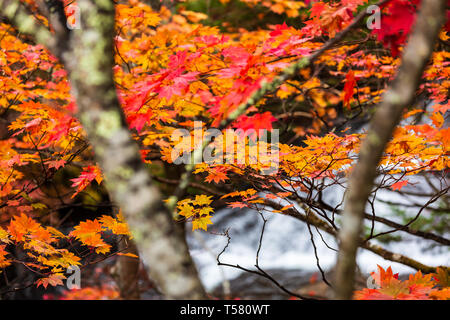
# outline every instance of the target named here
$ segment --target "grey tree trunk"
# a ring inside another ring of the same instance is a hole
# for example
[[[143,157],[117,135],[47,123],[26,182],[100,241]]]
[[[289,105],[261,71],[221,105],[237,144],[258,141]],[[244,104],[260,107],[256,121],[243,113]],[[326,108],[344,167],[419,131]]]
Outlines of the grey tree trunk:
[[[114,65],[113,52],[114,18],[114,3],[110,1],[93,2],[88,0],[79,0],[78,4],[81,12],[81,30],[74,30],[71,41],[71,48],[63,58],[69,72],[73,93],[77,101],[79,112],[78,116],[86,132],[105,177],[107,188],[114,201],[118,203],[129,225],[143,261],[151,278],[158,284],[167,298],[182,299],[197,299],[206,298],[205,293],[192,260],[183,234],[174,224],[172,216],[163,203],[161,193],[152,182],[150,173],[141,160],[138,146],[132,138],[116,95],[112,69]]]
[[[49,20],[52,24],[55,33],[50,33],[45,27],[39,26],[23,7],[18,0],[0,0],[0,14],[6,16],[23,32],[33,35],[36,41],[44,45],[63,62],[68,72],[73,95],[76,99],[78,110],[77,116],[83,126],[105,178],[106,186],[114,202],[118,204],[122,211],[133,235],[141,258],[150,277],[160,287],[160,291],[169,299],[205,299],[206,295],[195,266],[191,258],[182,230],[176,226],[169,211],[163,202],[161,193],[152,182],[150,173],[142,161],[138,147],[131,135],[117,97],[113,76],[114,59],[113,54],[113,39],[115,32],[115,9],[113,0],[77,0],[80,9],[81,29],[69,31],[58,13],[62,10],[49,10]],[[63,5],[59,0],[51,5]]]

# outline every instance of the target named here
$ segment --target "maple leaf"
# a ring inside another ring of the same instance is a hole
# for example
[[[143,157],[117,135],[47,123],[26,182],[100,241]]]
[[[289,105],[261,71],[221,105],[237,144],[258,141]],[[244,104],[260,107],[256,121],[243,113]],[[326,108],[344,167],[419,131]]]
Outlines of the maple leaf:
[[[281,197],[282,198],[292,195],[292,192],[280,192],[276,194],[278,195],[277,196]]]
[[[99,221],[102,225],[102,227],[109,229],[115,234],[118,235],[127,235],[131,236],[128,226],[125,222],[119,219],[116,219],[110,216],[104,215],[100,217]]]
[[[0,228],[0,241],[7,244],[11,243],[11,239],[10,241],[8,232],[1,227]]]
[[[9,254],[5,249],[6,245],[0,245],[0,268],[5,268],[10,265],[11,265],[11,260],[10,260],[4,257]]]
[[[39,126],[42,121],[42,119],[41,118],[37,118],[25,124],[24,128],[28,129],[33,128],[37,126]]]
[[[102,175],[100,169],[96,166],[87,166],[89,167],[84,167],[83,170],[78,178],[71,179],[72,183],[73,181],[72,187],[77,187],[76,192],[72,195],[72,199],[73,198],[79,193],[85,189],[93,180],[96,180],[99,185],[102,181]]]
[[[59,160],[53,160],[46,162],[48,166],[48,168],[55,168],[57,171],[60,168],[65,166],[66,162],[65,160],[61,159]]]
[[[380,292],[376,289],[371,289],[365,288],[363,289],[355,292],[354,295],[354,299],[359,300],[394,300],[391,296],[384,294]]]
[[[242,202],[232,202],[228,204],[229,207],[234,208],[241,208],[248,207],[248,205]]]
[[[51,234],[54,236],[58,237],[59,238],[66,238],[66,236],[62,233],[56,229],[52,227],[48,226],[47,228],[46,226],[46,230]]]
[[[414,0],[410,1],[404,0],[394,0],[389,2],[385,5],[388,13],[382,17],[383,21],[383,28],[374,28],[371,32],[377,35],[379,41],[391,49],[392,56],[397,56],[399,53],[399,47],[405,43],[408,34],[415,20],[416,15],[416,11],[415,7],[420,0]]]
[[[444,118],[440,112],[434,112],[430,117],[431,121],[432,119],[433,125],[437,128],[443,127],[442,126],[444,122]]]
[[[264,133],[259,130],[263,130],[272,131],[272,123],[278,120],[268,111],[260,115],[259,113],[252,116],[248,116],[244,115],[238,118],[234,124],[235,128],[241,129],[245,132],[250,130],[254,130],[254,134],[248,136],[251,136],[253,137],[256,132],[257,137]]]
[[[23,241],[26,234],[33,233],[37,231],[40,227],[39,223],[38,223],[31,218],[26,215],[22,213],[20,216],[14,216],[8,227],[8,231],[12,238],[17,241]]]
[[[200,206],[204,205],[208,205],[212,202],[211,197],[212,196],[200,195],[196,195],[196,196],[193,202],[192,203]]]
[[[343,100],[343,107],[349,110],[350,108],[350,100],[353,96],[354,92],[354,89],[356,85],[356,82],[353,70],[351,70],[347,73],[343,93],[344,93]]]
[[[182,96],[189,86],[190,82],[194,82],[197,78],[198,72],[188,72],[188,73],[180,75],[172,79],[172,84],[165,85],[160,87],[159,89],[154,91],[158,93],[161,98],[165,98],[168,102],[174,95],[178,96]]]
[[[275,37],[283,34],[283,31],[288,30],[290,29],[284,21],[283,24],[279,24],[274,26],[273,29],[269,34],[271,37]]]
[[[211,218],[208,214],[207,216],[203,216],[195,219],[192,221],[192,230],[202,229],[206,231],[207,231],[207,225],[212,224],[211,220],[209,219]]]
[[[102,227],[101,223],[97,220],[88,220],[84,221],[81,221],[79,225],[75,226],[73,231],[69,235],[75,237],[82,239],[83,237],[87,237],[101,232],[102,231]]]
[[[431,299],[438,300],[450,300],[450,288],[446,287],[448,288],[444,288],[441,290],[436,290],[430,293],[429,296]]]
[[[55,239],[52,236],[50,232],[46,229],[40,226],[38,227],[36,231],[32,232],[28,237],[29,237],[29,239],[37,240],[46,243],[50,243],[54,242]]]
[[[143,106],[148,95],[148,92],[140,92],[140,93],[133,95],[127,97],[122,105],[127,112],[131,112],[135,113],[140,110]]]
[[[372,276],[380,287],[376,289],[363,288],[365,289],[355,292],[354,298],[360,300],[412,300],[435,299],[448,299],[448,294],[438,289],[434,289],[435,284],[434,279],[432,274],[423,275],[419,270],[415,275],[410,275],[408,281],[402,281],[398,280],[398,274],[393,274],[391,268],[384,270],[382,267],[378,266],[379,271],[378,274],[372,272]]]
[[[16,200],[9,200],[8,202],[7,200],[7,205],[10,207],[18,206],[20,205],[20,201]]]
[[[265,198],[270,199],[278,199],[278,197],[272,194],[267,194],[266,193]]]
[[[209,170],[209,174],[208,175],[205,179],[205,181],[209,183],[212,182],[219,183],[228,179],[226,172],[226,168],[217,167]]]
[[[208,206],[207,206],[200,208],[198,211],[198,215],[201,216],[206,216],[213,212],[214,211],[212,207]]]
[[[80,262],[81,258],[77,256],[65,249],[61,249],[54,252],[50,254],[49,258],[47,258],[42,254],[36,258],[38,262],[40,262],[46,266],[52,267],[52,272],[57,273],[62,268],[66,269],[70,266],[78,265],[82,264]]]
[[[101,236],[102,228],[102,224],[97,220],[88,220],[84,222],[80,222],[78,226],[74,227],[74,230],[68,235],[75,237],[81,241],[85,245],[94,248],[96,253],[106,253],[110,251],[111,246],[107,244],[102,240]]]
[[[433,107],[433,113],[440,112],[443,114],[450,110],[450,102],[449,102],[445,104],[435,104]]]
[[[425,111],[422,109],[414,109],[416,110],[412,110],[404,114],[403,117],[404,118],[406,119],[407,118],[418,113],[422,113]]]
[[[67,250],[63,249],[58,251],[58,257],[54,258],[58,263],[58,265],[59,265],[66,268],[70,266],[81,265],[80,260],[82,259],[71,252]]]
[[[391,189],[394,190],[399,190],[401,189],[408,184],[408,180],[402,180],[404,181],[399,181],[391,185]]]
[[[429,274],[423,275],[421,271],[419,270],[418,272],[413,275],[409,275],[408,284],[408,285],[412,286],[413,285],[418,286],[433,287],[434,285],[433,274]]]
[[[185,218],[189,218],[194,215],[194,207],[189,204],[185,203],[187,204],[183,204],[179,209],[179,210],[178,214],[184,216]]]
[[[360,1],[340,1],[343,3],[326,3],[322,1],[317,1],[312,6],[310,15],[311,19],[306,21],[305,31],[312,35],[318,36],[328,32],[330,38],[333,38],[337,32],[341,30],[353,20],[353,12]]]
[[[438,267],[435,274],[433,274],[433,278],[438,284],[444,288],[449,287],[450,287],[450,276],[447,269]]]
[[[386,285],[391,283],[393,281],[398,280],[398,273],[394,274],[391,267],[389,266],[385,271],[381,266],[377,265],[379,271],[378,274],[377,274],[373,272],[371,274],[375,279],[380,286]]]

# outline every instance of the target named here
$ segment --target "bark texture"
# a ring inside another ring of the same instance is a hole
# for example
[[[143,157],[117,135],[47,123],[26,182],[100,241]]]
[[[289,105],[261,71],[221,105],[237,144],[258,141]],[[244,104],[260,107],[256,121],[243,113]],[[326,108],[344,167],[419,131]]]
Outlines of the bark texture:
[[[83,126],[105,178],[106,186],[114,202],[118,204],[126,219],[138,248],[139,254],[151,279],[155,281],[167,299],[205,299],[206,295],[195,266],[191,258],[182,230],[175,225],[171,214],[165,206],[161,193],[152,182],[151,176],[141,159],[139,149],[130,132],[117,97],[113,76],[114,57],[113,50],[115,19],[115,9],[113,0],[77,0],[80,10],[81,28],[69,31],[56,19],[49,17],[50,22],[61,25],[54,28],[55,33],[51,33],[44,28],[39,26],[21,5],[19,0],[0,0],[0,15],[5,16],[17,26],[19,30],[35,36],[36,41],[48,47],[64,64],[69,75],[72,93],[76,99],[78,108],[77,116]],[[56,43],[56,39],[67,39],[67,43]],[[54,9],[50,14],[58,14]]]
[[[115,268],[115,278],[118,286],[121,298],[127,300],[140,300],[139,279],[139,270],[140,264],[139,259],[126,256],[119,256],[116,263]],[[130,253],[138,256],[138,251],[135,242],[127,237],[119,242],[119,250],[123,253]]]
[[[350,176],[347,189],[342,222],[342,227],[339,233],[340,248],[336,267],[335,294],[336,299],[351,299],[353,294],[354,278],[356,267],[356,253],[360,243],[366,203],[371,192],[376,174],[376,170],[386,145],[392,136],[393,131],[400,120],[403,110],[413,103],[416,91],[419,85],[423,71],[431,55],[441,27],[445,20],[446,0],[422,0],[417,19],[403,54],[402,63],[394,80],[384,95],[381,103],[378,107],[372,120],[366,137],[362,144],[358,161],[354,167]]]
[[[130,133],[117,97],[113,80],[113,67],[114,3],[109,0],[99,1],[95,4],[88,0],[77,1],[80,7],[82,20],[82,29],[74,31],[68,56],[63,58],[69,72],[74,95],[77,101],[79,110],[79,118],[95,151],[96,158],[102,169],[106,179],[106,186],[114,201],[118,203],[124,214],[132,232],[142,258],[150,276],[161,288],[166,297],[177,299],[196,299],[205,298],[205,293],[192,260],[183,234],[174,224],[172,216],[163,203],[161,194],[152,182],[148,169],[143,165],[138,147]]]

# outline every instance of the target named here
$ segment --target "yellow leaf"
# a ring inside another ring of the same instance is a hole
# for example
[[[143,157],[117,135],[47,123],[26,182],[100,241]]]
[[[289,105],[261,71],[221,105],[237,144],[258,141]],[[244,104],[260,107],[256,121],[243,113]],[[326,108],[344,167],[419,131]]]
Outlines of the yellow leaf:
[[[1,227],[0,228],[0,241],[7,244],[11,243],[11,239],[10,241],[8,232]]]
[[[192,221],[192,230],[202,229],[206,231],[207,229],[207,225],[212,224],[212,223],[210,219],[211,218],[208,214],[208,216],[198,218]]]

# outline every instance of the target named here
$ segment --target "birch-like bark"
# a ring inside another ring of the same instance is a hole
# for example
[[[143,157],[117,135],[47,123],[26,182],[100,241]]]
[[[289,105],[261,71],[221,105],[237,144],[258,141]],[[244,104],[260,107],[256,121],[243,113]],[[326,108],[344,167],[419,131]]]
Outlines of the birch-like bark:
[[[392,136],[393,131],[400,120],[403,110],[412,104],[425,67],[431,55],[441,27],[445,19],[447,0],[422,0],[414,27],[404,51],[401,65],[394,80],[383,96],[382,101],[378,107],[370,125],[367,135],[362,144],[358,161],[352,170],[349,180],[347,189],[341,228],[339,234],[339,240],[340,246],[336,268],[335,295],[336,299],[351,299],[353,295],[354,281],[356,266],[356,253],[360,243],[363,222],[366,203],[371,192],[376,174],[376,170],[386,145]]]
[[[38,25],[22,6],[19,0],[0,0],[0,15],[5,16],[17,26],[19,30],[35,36],[36,41],[48,47],[64,64],[69,76],[72,93],[77,102],[78,110],[77,117],[83,126],[105,178],[106,186],[114,202],[118,204],[124,215],[136,242],[141,258],[151,279],[155,281],[167,299],[205,299],[206,295],[191,257],[182,230],[175,225],[171,214],[165,206],[161,193],[153,183],[149,171],[141,160],[139,148],[131,135],[118,99],[113,78],[113,68],[114,64],[113,49],[115,18],[114,2],[110,0],[77,0],[80,11],[81,29],[72,30],[67,38],[67,30],[53,28],[62,31],[53,33]],[[68,43],[57,43],[54,39],[68,39]],[[49,19],[56,24],[58,19]]]

